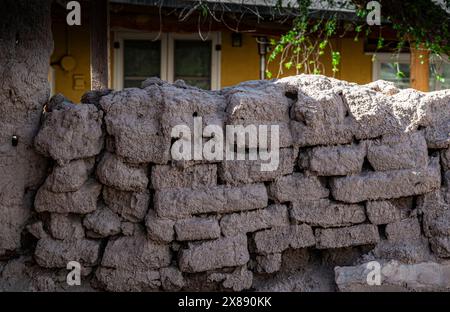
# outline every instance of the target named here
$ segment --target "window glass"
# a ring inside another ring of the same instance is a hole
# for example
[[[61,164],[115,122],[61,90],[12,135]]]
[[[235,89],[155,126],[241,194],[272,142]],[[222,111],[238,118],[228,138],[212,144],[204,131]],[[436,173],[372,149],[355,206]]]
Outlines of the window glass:
[[[380,62],[380,75],[379,79],[390,81],[395,83],[397,87],[402,88],[410,88],[410,65],[406,63],[384,62]],[[398,71],[402,73],[401,75],[398,75]]]
[[[174,80],[180,79],[184,80],[187,84],[204,89],[211,89],[211,55],[212,45],[211,41],[185,40],[175,40],[174,45]]]
[[[160,41],[142,40],[124,40],[124,88],[135,87],[140,87],[142,81],[149,77],[155,76],[160,77],[161,59],[161,45]]]
[[[430,91],[441,90],[446,89],[450,89],[450,64],[444,61],[436,61],[430,65]],[[440,79],[437,79],[439,75]]]

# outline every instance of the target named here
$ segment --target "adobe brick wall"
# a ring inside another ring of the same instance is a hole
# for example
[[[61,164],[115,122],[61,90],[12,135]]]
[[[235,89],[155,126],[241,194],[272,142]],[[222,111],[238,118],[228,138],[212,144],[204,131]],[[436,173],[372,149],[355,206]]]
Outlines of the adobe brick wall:
[[[35,149],[52,163],[46,179],[37,192],[27,228],[23,232],[34,245],[21,257],[4,262],[0,271],[0,288],[11,289],[20,285],[39,290],[64,290],[67,261],[79,261],[83,267],[83,290],[97,289],[114,291],[181,290],[338,290],[363,289],[360,264],[374,259],[407,270],[408,266],[420,271],[435,268],[448,273],[450,268],[446,262],[450,255],[450,91],[424,93],[410,89],[402,91],[383,81],[362,86],[320,76],[301,75],[273,81],[252,81],[218,91],[203,91],[178,82],[171,84],[152,78],[143,83],[143,87],[116,92],[91,92],[85,95],[82,105],[74,105],[57,96],[49,103],[34,143]],[[202,117],[204,124],[280,125],[280,166],[273,172],[260,172],[259,161],[175,161],[171,159],[171,128],[180,124],[192,125],[194,116]],[[407,289],[450,289],[450,282],[437,278],[421,282],[422,275],[406,276],[417,280]],[[406,287],[395,278],[391,276],[389,281],[394,289]],[[19,281],[13,281],[11,271],[25,271]]]

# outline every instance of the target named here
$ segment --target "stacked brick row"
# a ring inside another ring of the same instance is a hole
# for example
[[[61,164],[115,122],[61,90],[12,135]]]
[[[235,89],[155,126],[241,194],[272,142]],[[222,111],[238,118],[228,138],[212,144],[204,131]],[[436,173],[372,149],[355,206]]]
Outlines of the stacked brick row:
[[[211,92],[189,87],[180,82],[168,84],[156,79],[148,79],[141,88],[87,96],[84,105],[71,105],[55,98],[49,107],[34,145],[38,151],[54,160],[53,168],[35,198],[36,221],[28,229],[38,240],[33,256],[40,267],[63,270],[69,261],[79,261],[83,266],[85,276],[97,287],[108,290],[165,290],[222,288],[235,290],[254,289],[254,280],[261,276],[271,276],[282,270],[284,252],[291,249],[335,250],[358,246],[369,246],[377,257],[415,263],[429,257],[450,258],[450,197],[448,187],[450,172],[450,93],[446,91],[428,94],[412,90],[399,90],[384,82],[361,86],[319,76],[303,75],[275,81],[253,81],[219,91]],[[171,129],[183,123],[193,129],[193,117],[202,117],[203,125],[278,125],[280,130],[280,163],[275,171],[260,172],[261,160],[216,160],[174,161],[171,155]]]

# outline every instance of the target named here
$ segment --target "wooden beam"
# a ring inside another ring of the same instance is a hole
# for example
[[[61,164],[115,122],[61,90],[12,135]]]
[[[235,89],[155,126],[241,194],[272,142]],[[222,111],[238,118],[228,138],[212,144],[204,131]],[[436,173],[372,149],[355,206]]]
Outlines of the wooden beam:
[[[429,91],[429,51],[424,49],[420,46],[416,48],[413,43],[411,45],[410,76],[410,83],[412,88],[422,91],[427,92]]]
[[[110,51],[109,46],[109,7],[108,0],[90,0],[90,42],[91,64],[90,70],[91,78],[91,89],[96,90],[107,89],[109,77],[108,69],[109,63],[109,55]]]

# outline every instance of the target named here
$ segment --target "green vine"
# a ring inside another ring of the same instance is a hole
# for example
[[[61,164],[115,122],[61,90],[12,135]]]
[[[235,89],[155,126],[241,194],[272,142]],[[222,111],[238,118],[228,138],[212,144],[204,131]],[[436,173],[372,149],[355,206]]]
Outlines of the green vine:
[[[450,54],[450,0],[440,0],[440,4],[433,0],[377,0],[381,7],[381,14],[382,24],[378,26],[369,26],[367,22],[368,15],[372,13],[367,8],[368,0],[299,0],[293,1],[277,0],[275,4],[270,0],[262,0],[263,13],[256,5],[249,5],[244,1],[238,5],[240,9],[236,11],[231,9],[231,3],[219,1],[196,0],[191,2],[192,7],[183,8],[179,18],[183,20],[196,11],[200,14],[199,23],[209,16],[213,21],[222,23],[232,30],[238,32],[240,22],[250,15],[256,16],[258,21],[267,20],[277,23],[291,23],[290,29],[279,38],[270,40],[271,46],[271,51],[268,58],[268,65],[275,62],[279,70],[275,76],[280,76],[287,70],[293,70],[297,73],[324,74],[325,64],[329,60],[324,56],[330,54],[330,65],[333,76],[339,72],[341,57],[339,50],[332,45],[333,40],[352,35],[355,42],[363,38],[373,37],[378,38],[372,61],[378,52],[388,50],[397,58],[403,52],[409,49],[415,49],[422,52],[420,57],[424,60],[420,63],[425,63],[425,56],[429,54],[433,57],[445,62]],[[397,77],[401,78],[405,75],[396,61]],[[435,79],[443,83],[444,79],[439,73],[434,72]],[[266,78],[271,78],[275,75],[270,71],[266,71]],[[230,26],[233,19],[235,20],[234,27]],[[323,5],[319,9],[316,5]]]
[[[352,32],[354,36],[354,41],[358,41],[363,34],[367,37],[373,31],[378,31],[379,34],[373,59],[375,61],[377,52],[385,48],[390,48],[394,57],[398,57],[408,46],[424,52],[420,56],[422,65],[428,52],[443,61],[447,61],[446,56],[450,54],[449,40],[450,36],[450,28],[449,15],[445,10],[450,8],[450,0],[444,0],[443,7],[440,7],[429,0],[380,1],[382,6],[383,26],[369,26],[365,20],[370,12],[365,8],[368,1],[351,1],[355,8],[356,19],[351,22],[341,20],[338,12],[332,13],[326,12],[319,18],[310,17],[311,0],[297,0],[297,6],[298,16],[293,20],[292,28],[278,40],[271,40],[272,50],[267,63],[280,62],[277,77],[284,73],[283,69],[295,68],[297,73],[324,74],[324,66],[322,57],[328,48],[331,55],[331,64],[333,77],[338,71],[341,59],[340,53],[331,44],[331,39],[343,37],[347,32]],[[396,47],[389,47],[383,33],[383,28],[392,28],[396,33]],[[326,0],[328,7],[333,8],[342,8],[342,1],[334,0]],[[397,78],[404,78],[405,74],[400,69],[399,63],[395,62]],[[445,82],[444,78],[436,71],[434,75],[438,81]],[[421,18],[419,23],[413,18],[425,15],[430,17]],[[268,70],[266,74],[269,79],[274,75]],[[405,9],[409,10],[407,14],[402,13]],[[388,10],[383,10],[386,5]],[[436,23],[437,18],[440,22]]]

